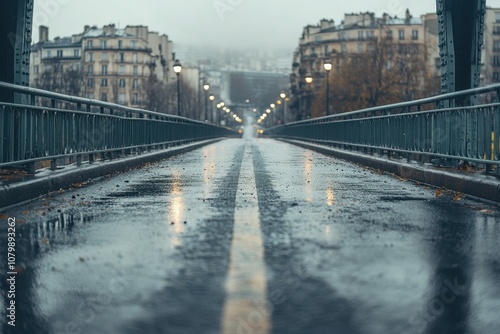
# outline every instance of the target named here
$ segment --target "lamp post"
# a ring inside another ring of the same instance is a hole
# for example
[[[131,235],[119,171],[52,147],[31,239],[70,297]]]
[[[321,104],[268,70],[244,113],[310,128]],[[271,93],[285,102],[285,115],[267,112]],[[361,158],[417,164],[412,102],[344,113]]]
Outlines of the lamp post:
[[[178,59],[174,61],[173,69],[176,74],[177,78],[177,115],[180,116],[181,114],[181,108],[180,89],[180,74],[182,70],[182,66],[179,60]]]
[[[211,119],[212,123],[217,123],[217,119],[214,120],[213,103],[214,99],[215,101],[215,96],[212,94],[210,94],[209,99],[211,103],[210,102],[211,108]]]
[[[208,92],[210,88],[210,85],[207,83],[203,85],[203,88],[205,92],[205,122],[208,122]]]
[[[310,118],[312,117],[311,108],[311,87],[310,87],[314,80],[311,74],[310,73],[306,75],[305,80],[306,83],[308,88],[308,118]]]
[[[286,98],[286,94],[285,92],[281,92],[280,95],[281,100],[282,98],[282,108],[283,124],[287,123],[286,122],[285,108]]]
[[[329,74],[332,69],[333,65],[332,64],[329,60],[326,60],[323,65],[326,72],[326,114],[328,117],[329,113],[329,91],[330,93],[329,84]]]

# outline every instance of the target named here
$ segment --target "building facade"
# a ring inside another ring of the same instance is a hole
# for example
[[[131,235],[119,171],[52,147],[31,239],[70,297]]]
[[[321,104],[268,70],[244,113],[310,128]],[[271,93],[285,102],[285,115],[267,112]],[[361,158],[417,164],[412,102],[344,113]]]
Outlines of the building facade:
[[[367,71],[370,67],[363,56],[376,54],[379,58],[383,56],[384,66],[387,71],[406,66],[417,56],[419,62],[425,64],[425,71],[426,75],[419,78],[417,84],[413,83],[409,98],[418,90],[420,85],[424,86],[427,76],[439,76],[439,55],[437,25],[437,14],[426,14],[414,19],[407,9],[405,18],[395,18],[385,14],[378,19],[372,12],[352,14],[345,14],[344,19],[340,25],[336,25],[333,20],[321,20],[318,25],[304,27],[298,46],[294,55],[290,85],[292,99],[291,106],[298,115],[298,119],[318,116],[322,116],[321,112],[315,115],[311,114],[311,101],[326,85],[326,78],[332,81],[341,76],[348,63],[355,61],[361,62],[357,67],[367,66]],[[333,66],[329,73],[324,68],[324,62],[331,62]],[[331,104],[329,111],[323,110],[323,114],[335,113],[335,105]],[[308,84],[304,81],[306,77],[313,78],[313,83]],[[324,91],[322,95],[334,93]],[[399,78],[400,84],[405,80]]]
[[[118,29],[112,24],[101,28],[86,26],[81,34],[49,40],[48,27],[40,27],[40,41],[32,46],[30,70],[31,74],[30,85],[58,92],[111,102],[133,107],[143,107],[147,105],[148,84],[153,80],[167,84],[176,78],[172,70],[172,43],[166,35],[160,35],[156,32],[150,32],[146,26],[128,26],[124,29]]]
[[[483,63],[481,78],[481,85],[485,85],[500,82],[500,8],[487,8],[485,16],[484,45],[482,55],[482,65]]]

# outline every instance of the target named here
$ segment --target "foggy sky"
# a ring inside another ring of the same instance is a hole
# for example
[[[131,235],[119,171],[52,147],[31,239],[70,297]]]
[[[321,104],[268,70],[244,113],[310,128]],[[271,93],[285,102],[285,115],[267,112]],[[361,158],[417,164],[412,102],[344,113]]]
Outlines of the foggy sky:
[[[68,36],[82,32],[84,25],[103,25],[113,23],[123,28],[127,25],[146,25],[152,30],[168,36],[176,44],[203,46],[207,45],[228,48],[251,48],[294,49],[305,25],[317,24],[321,18],[334,19],[336,24],[340,24],[344,13],[367,11],[374,12],[379,16],[384,12],[402,17],[408,7],[414,17],[429,12],[435,12],[435,0],[259,0],[35,0],[34,31],[33,38],[34,42],[38,41],[38,26],[43,24],[50,27],[50,38]],[[500,0],[488,0],[487,4],[492,7],[500,7]]]

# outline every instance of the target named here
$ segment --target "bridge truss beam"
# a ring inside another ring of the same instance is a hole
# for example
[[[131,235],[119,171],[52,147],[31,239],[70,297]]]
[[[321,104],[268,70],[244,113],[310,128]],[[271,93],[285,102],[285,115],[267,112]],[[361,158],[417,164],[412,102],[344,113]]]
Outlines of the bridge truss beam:
[[[2,9],[0,13],[0,81],[26,86],[29,86],[29,72],[30,50],[32,32],[34,0],[11,0],[2,2]],[[14,93],[6,90],[0,90],[0,101],[7,102],[20,102]]]
[[[446,93],[474,88],[479,86],[480,82],[481,64],[481,54],[483,42],[484,23],[484,19],[486,8],[486,0],[437,0],[437,11],[439,22],[439,42],[441,61],[441,87],[442,93]],[[474,102],[458,101],[454,101],[458,104],[466,104]]]

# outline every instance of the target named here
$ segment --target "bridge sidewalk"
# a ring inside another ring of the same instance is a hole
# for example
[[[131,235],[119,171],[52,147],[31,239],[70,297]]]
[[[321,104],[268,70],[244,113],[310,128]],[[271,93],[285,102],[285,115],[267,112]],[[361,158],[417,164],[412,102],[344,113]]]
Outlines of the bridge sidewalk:
[[[77,187],[81,184],[109,175],[138,167],[145,164],[161,160],[196,149],[200,147],[214,143],[222,139],[212,139],[183,145],[175,146],[165,150],[160,150],[133,156],[108,161],[82,164],[81,166],[71,165],[53,171],[49,169],[43,169],[34,174],[11,178],[0,179],[0,211],[4,211],[10,207],[28,201],[32,200],[44,195],[67,188],[73,185]]]
[[[496,202],[500,202],[500,178],[492,175],[487,175],[478,170],[469,171],[459,170],[452,168],[436,167],[430,164],[409,163],[402,160],[396,160],[336,149],[331,147],[293,140],[282,139],[282,141],[306,148],[328,155],[381,170],[398,176],[402,178],[409,179],[436,187],[440,187]]]

